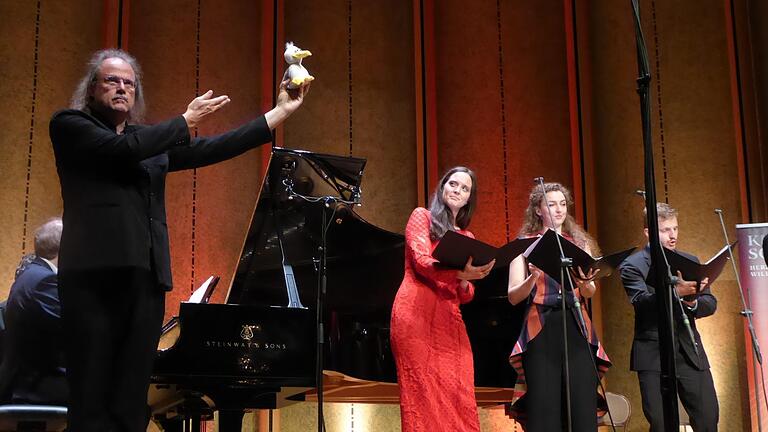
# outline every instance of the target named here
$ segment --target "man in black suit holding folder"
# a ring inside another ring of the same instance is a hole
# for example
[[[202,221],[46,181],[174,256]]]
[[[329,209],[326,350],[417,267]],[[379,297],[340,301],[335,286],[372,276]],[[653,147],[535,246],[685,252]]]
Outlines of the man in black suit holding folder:
[[[61,242],[59,279],[66,347],[67,377],[70,389],[68,429],[77,432],[144,432],[148,424],[147,393],[164,311],[165,292],[172,288],[168,232],[164,199],[165,179],[168,172],[205,166],[231,158],[272,140],[272,131],[302,104],[307,85],[287,92],[285,82],[281,84],[275,108],[236,129],[213,137],[194,137],[193,128],[229,102],[228,96],[214,97],[211,90],[192,100],[184,113],[152,126],[140,125],[144,101],[141,70],[133,57],[121,50],[104,50],[93,54],[88,68],[72,98],[71,108],[55,114],[50,123],[50,134],[61,184],[64,212],[64,229]]]
[[[719,407],[708,360],[699,333],[696,328],[696,319],[713,315],[718,303],[704,279],[698,287],[696,281],[684,281],[678,271],[678,279],[675,289],[678,296],[682,298],[685,312],[689,319],[698,348],[698,355],[684,325],[680,308],[674,304],[675,330],[678,349],[675,354],[679,397],[690,419],[694,432],[706,432],[717,431]],[[664,430],[662,400],[660,381],[660,361],[657,319],[656,291],[648,277],[652,274],[650,248],[646,247],[629,257],[620,267],[623,285],[635,310],[635,330],[629,367],[638,374],[644,414],[649,423],[651,432],[660,432]],[[677,211],[665,203],[657,203],[660,244],[665,247],[698,262],[695,256],[676,250],[678,235]],[[644,232],[648,236],[647,220]]]

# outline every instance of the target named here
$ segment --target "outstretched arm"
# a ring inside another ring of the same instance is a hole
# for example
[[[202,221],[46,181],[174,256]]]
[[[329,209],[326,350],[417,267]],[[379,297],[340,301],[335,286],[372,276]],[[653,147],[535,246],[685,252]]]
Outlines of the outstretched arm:
[[[270,129],[274,129],[287,119],[303,102],[304,97],[309,91],[310,84],[307,82],[295,89],[288,89],[287,86],[290,80],[284,80],[279,87],[276,106],[265,114],[266,121]]]
[[[213,97],[213,90],[208,90],[207,92],[200,96],[193,99],[188,106],[186,111],[182,115],[187,123],[188,128],[194,128],[204,119],[220,109],[230,102],[228,95],[222,95],[217,97]]]
[[[308,89],[308,84],[293,90],[286,90],[286,80],[281,83],[276,107],[265,114],[237,128],[216,136],[195,138],[186,146],[174,147],[169,153],[169,171],[175,171],[202,167],[232,158],[260,145],[272,141],[272,135],[271,130],[280,124],[300,106]],[[190,104],[187,114],[192,113],[189,118],[198,121],[219,109],[227,103],[229,99],[225,96],[210,99],[210,91],[196,99]]]
[[[276,106],[264,115],[270,130],[274,129],[287,119],[288,117],[300,107],[303,102],[304,97],[309,91],[310,84],[307,82],[295,89],[287,89],[288,79],[280,83]],[[183,116],[189,128],[196,127],[200,122],[226,105],[230,102],[229,96],[224,95],[213,97],[213,91],[209,89],[206,93],[192,100]]]

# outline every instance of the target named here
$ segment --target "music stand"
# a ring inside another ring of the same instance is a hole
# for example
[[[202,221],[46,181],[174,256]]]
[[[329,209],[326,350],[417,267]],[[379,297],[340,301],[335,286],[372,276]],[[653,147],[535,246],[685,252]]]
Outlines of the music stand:
[[[323,387],[324,323],[324,305],[326,292],[327,250],[326,234],[330,226],[328,222],[328,210],[333,211],[329,220],[333,221],[333,215],[341,205],[360,205],[362,173],[367,159],[314,153],[305,151],[274,148],[272,160],[278,155],[282,156],[278,164],[271,165],[269,175],[279,175],[279,183],[286,188],[279,193],[285,193],[288,200],[301,200],[311,203],[320,204],[318,208],[321,213],[321,227],[320,244],[318,248],[318,257],[314,259],[317,271],[316,322],[317,330],[316,385],[318,407],[317,428],[318,432],[323,432]],[[298,191],[295,179],[299,176],[308,178],[314,173],[319,179],[312,182],[312,192],[322,189],[324,194],[306,194]]]

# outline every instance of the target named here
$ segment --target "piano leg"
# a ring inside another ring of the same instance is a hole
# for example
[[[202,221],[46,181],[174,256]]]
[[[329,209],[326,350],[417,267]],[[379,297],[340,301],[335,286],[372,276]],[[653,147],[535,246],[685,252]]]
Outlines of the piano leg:
[[[242,421],[244,414],[244,410],[220,410],[218,418],[218,432],[241,432],[242,428]]]

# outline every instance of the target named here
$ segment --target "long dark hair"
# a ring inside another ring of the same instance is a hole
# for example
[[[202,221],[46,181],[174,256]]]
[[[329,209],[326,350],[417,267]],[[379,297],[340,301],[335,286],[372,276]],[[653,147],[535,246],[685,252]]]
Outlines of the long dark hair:
[[[433,242],[441,239],[446,232],[454,230],[454,225],[463,230],[467,228],[469,224],[477,202],[476,189],[477,191],[477,184],[476,177],[473,171],[466,167],[458,166],[450,169],[446,172],[438,184],[431,201],[429,210],[431,214],[430,238]],[[458,211],[454,224],[453,214],[443,199],[443,190],[445,185],[453,174],[458,172],[462,172],[467,174],[471,179],[472,183],[469,197],[467,203]]]
[[[546,227],[543,226],[543,218],[535,212],[546,197],[539,184],[533,187],[529,196],[529,202],[525,212],[523,224],[520,231],[520,236],[530,236],[540,234]],[[576,244],[582,248],[589,246],[590,251],[593,256],[600,256],[600,251],[596,241],[577,223],[569,211],[562,226],[562,232],[571,236]],[[573,200],[570,192],[566,187],[559,183],[544,183],[544,189],[546,193],[559,191],[563,194],[566,200],[568,208],[572,208],[573,204]]]

